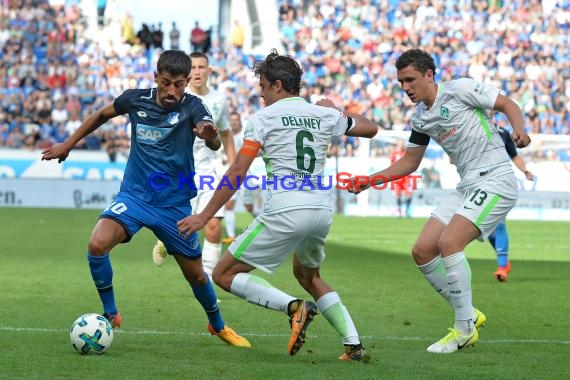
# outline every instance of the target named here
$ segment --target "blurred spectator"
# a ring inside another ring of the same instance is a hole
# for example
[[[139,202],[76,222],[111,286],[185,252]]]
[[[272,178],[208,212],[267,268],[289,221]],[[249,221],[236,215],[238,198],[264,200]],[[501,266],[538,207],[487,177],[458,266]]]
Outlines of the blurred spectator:
[[[234,20],[234,24],[231,32],[230,41],[233,48],[236,49],[236,54],[241,55],[244,44],[245,36],[245,29],[237,19]]]
[[[279,11],[278,22],[284,49],[298,59],[305,71],[302,96],[313,102],[325,96],[347,109],[359,109],[387,130],[408,130],[414,106],[402,93],[397,82],[394,63],[399,54],[410,46],[417,46],[430,51],[441,70],[436,75],[440,81],[468,75],[498,87],[507,95],[518,100],[525,114],[529,133],[570,134],[570,8],[566,2],[521,0],[516,2],[456,2],[441,0],[345,0],[276,0]],[[157,56],[152,32],[145,20],[136,20],[144,25],[134,38],[132,16],[124,15],[120,31],[113,34],[99,31],[94,41],[86,37],[86,25],[76,1],[22,0],[4,0],[0,9],[0,146],[45,146],[64,139],[66,124],[73,116],[75,124],[127,88],[154,87],[153,68]],[[239,32],[232,37],[238,23],[233,22],[226,47],[196,24],[200,45],[191,47],[207,51],[212,47],[210,85],[225,94],[231,109],[240,113],[244,121],[264,104],[255,91],[259,83],[249,69],[259,57],[240,44]],[[329,154],[351,155],[358,150],[358,140],[338,140],[330,149]],[[372,140],[369,148],[374,156],[389,154],[392,148],[379,140]],[[96,140],[82,142],[85,149],[106,149],[105,134],[95,135]],[[536,159],[566,157],[553,149],[539,153]],[[173,23],[174,39],[169,32],[171,48],[180,48],[179,32]],[[108,127],[117,135],[129,125],[126,119]],[[499,113],[494,120],[499,125],[509,127]]]
[[[108,154],[109,158],[111,162],[116,162],[118,154],[124,156],[122,157],[128,158],[130,146],[130,140],[126,133],[123,129],[119,129],[118,131],[110,130],[107,133],[105,140],[105,148]]]
[[[121,31],[123,42],[133,46],[136,42],[136,37],[134,29],[133,19],[131,13],[126,13],[123,18],[121,22]]]
[[[164,34],[162,30],[162,24],[163,23],[159,22],[157,27],[153,29],[151,34],[153,43],[153,47],[156,49],[164,50],[163,45]]]
[[[175,23],[173,20],[171,29],[169,33],[170,45],[170,49],[177,50],[181,49],[180,48],[180,32],[176,25],[176,21]]]
[[[191,52],[206,52],[205,46],[207,43],[207,39],[208,37],[207,32],[200,28],[198,20],[197,22],[196,20],[194,28],[191,31],[190,40],[191,48]]]
[[[439,171],[436,168],[434,163],[432,161],[432,165],[429,167],[425,167],[421,170],[422,180],[424,181],[425,187],[430,188],[441,188],[441,180]]]
[[[142,26],[141,30],[137,33],[137,37],[139,41],[143,44],[146,50],[148,50],[153,46],[153,42],[152,33],[149,27],[146,23],[143,23]]]
[[[97,6],[98,26],[102,28],[105,24],[105,11],[107,4],[107,0],[97,0]]]

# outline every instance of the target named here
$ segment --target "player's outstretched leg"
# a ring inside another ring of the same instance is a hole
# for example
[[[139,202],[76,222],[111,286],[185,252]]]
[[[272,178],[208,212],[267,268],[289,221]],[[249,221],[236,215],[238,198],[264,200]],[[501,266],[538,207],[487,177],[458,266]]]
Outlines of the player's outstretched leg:
[[[511,270],[511,265],[508,259],[509,243],[509,238],[508,233],[505,222],[503,221],[498,224],[497,228],[489,238],[490,241],[496,253],[497,259],[497,263],[498,267],[494,274],[495,278],[500,282],[506,282],[508,275]]]
[[[234,330],[227,325],[223,326],[225,327],[219,331],[217,331],[213,328],[211,324],[208,324],[208,330],[211,334],[216,336],[229,345],[237,347],[250,348],[251,346],[250,342],[245,338],[236,333]]]
[[[437,342],[429,346],[427,349],[428,352],[435,353],[446,354],[455,352],[466,347],[473,346],[478,341],[479,335],[477,329],[473,329],[472,333],[468,335],[462,335],[458,329],[454,328],[450,328],[449,331],[450,331],[447,335]]]
[[[474,309],[474,314],[473,321],[474,327],[478,330],[481,328],[485,327],[487,320],[487,319],[484,313],[479,310],[475,308]]]
[[[292,302],[289,308],[295,310],[290,315],[291,334],[288,346],[288,351],[290,355],[295,355],[301,348],[305,341],[306,330],[316,314],[317,314],[317,306],[314,302],[308,301],[297,300]]]
[[[511,270],[511,266],[510,261],[507,261],[507,262],[506,266],[499,266],[495,272],[494,275],[499,282],[506,282],[508,277],[508,275]]]
[[[366,364],[370,359],[368,354],[362,345],[358,344],[359,345],[345,345],[345,353],[338,358],[343,361],[360,361]]]
[[[206,275],[206,283],[202,285],[191,284],[191,287],[196,298],[199,301],[207,315],[209,322],[207,329],[211,334],[216,336],[229,345],[239,347],[251,348],[251,345],[247,339],[237,333],[227,325],[225,323],[220,312],[215,291],[208,275]]]
[[[112,281],[113,277],[113,272],[109,255],[108,253],[98,256],[92,255],[88,252],[87,256],[92,278],[99,294],[104,310],[103,315],[111,324],[114,329],[121,326],[122,318],[116,305]]]
[[[369,355],[363,347],[354,323],[347,309],[342,302],[337,292],[332,291],[323,295],[316,300],[317,306],[321,313],[333,328],[338,332],[342,339],[346,351],[338,358],[343,361],[360,361],[365,363],[369,361]],[[316,281],[323,281],[322,287],[330,287],[320,278]]]
[[[115,314],[104,313],[103,316],[104,317],[108,320],[113,328],[119,328],[122,322],[122,317],[119,310],[117,308],[117,313]]]

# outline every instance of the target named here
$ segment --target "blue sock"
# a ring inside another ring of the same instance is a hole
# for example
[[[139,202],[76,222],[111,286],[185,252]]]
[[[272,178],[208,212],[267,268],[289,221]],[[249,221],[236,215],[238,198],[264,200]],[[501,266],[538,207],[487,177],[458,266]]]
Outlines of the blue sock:
[[[222,330],[225,326],[225,323],[223,319],[217,303],[217,297],[215,291],[209,278],[207,275],[207,283],[201,286],[197,285],[191,285],[195,297],[200,303],[204,309],[207,315],[209,322],[215,331],[218,332]]]
[[[509,238],[505,223],[501,222],[497,227],[494,234],[495,238],[494,237],[495,242],[494,246],[497,256],[497,260],[498,266],[505,267],[507,266],[508,260]]]
[[[112,283],[113,272],[108,252],[102,256],[92,256],[88,251],[87,257],[93,281],[96,287],[103,305],[104,312],[113,315],[117,314],[118,310],[116,305]]]

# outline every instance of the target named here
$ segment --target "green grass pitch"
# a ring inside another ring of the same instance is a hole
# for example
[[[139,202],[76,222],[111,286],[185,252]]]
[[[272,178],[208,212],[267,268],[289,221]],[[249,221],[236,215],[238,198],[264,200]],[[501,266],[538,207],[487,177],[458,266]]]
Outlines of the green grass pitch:
[[[371,358],[370,364],[340,362],[337,358],[343,352],[340,339],[322,316],[318,315],[308,331],[307,342],[298,355],[290,357],[286,350],[289,333],[288,318],[283,314],[257,307],[217,288],[226,322],[249,339],[254,347],[248,350],[229,347],[207,333],[205,316],[173,260],[169,258],[163,267],[154,267],[150,253],[155,239],[149,231],[143,230],[128,244],[119,245],[112,253],[116,299],[123,315],[123,327],[116,331],[113,345],[105,355],[83,357],[74,352],[69,342],[69,328],[77,316],[89,312],[101,312],[101,305],[91,279],[85,255],[87,242],[99,212],[94,210],[0,209],[1,240],[0,263],[0,379],[378,379],[570,379],[570,335],[570,223],[552,222],[508,221],[513,269],[507,283],[498,283],[493,276],[496,265],[494,253],[488,243],[473,242],[468,248],[475,305],[487,314],[488,322],[476,346],[451,355],[440,356],[424,352],[427,346],[446,334],[453,321],[453,311],[429,286],[413,263],[409,251],[425,220],[413,219],[336,217],[328,240],[327,257],[321,274],[339,293],[352,316]],[[289,260],[273,276],[261,275],[290,294],[304,299],[307,295],[294,279]],[[243,227],[249,222],[248,215],[239,214],[237,224]]]

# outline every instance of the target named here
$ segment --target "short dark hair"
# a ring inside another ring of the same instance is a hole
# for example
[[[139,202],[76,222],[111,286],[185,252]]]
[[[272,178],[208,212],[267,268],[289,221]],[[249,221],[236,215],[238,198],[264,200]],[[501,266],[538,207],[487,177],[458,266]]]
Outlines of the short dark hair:
[[[187,78],[190,74],[191,66],[191,62],[190,58],[184,51],[180,50],[166,50],[161,53],[157,63],[157,71],[159,74],[165,72],[175,76],[183,75]]]
[[[395,65],[396,65],[397,70],[401,70],[411,65],[416,69],[424,75],[428,70],[432,70],[434,77],[436,72],[436,67],[433,59],[431,55],[424,51],[419,49],[410,49],[403,53],[397,60]]]
[[[207,55],[201,52],[193,52],[190,54],[190,58],[192,59],[197,58],[202,58],[206,59],[206,61],[209,65],[209,59]]]
[[[279,55],[275,49],[272,49],[269,55],[264,59],[266,60],[256,62],[253,70],[256,77],[261,77],[262,75],[272,84],[279,80],[281,81],[284,89],[290,94],[299,95],[302,86],[301,81],[303,70],[296,60],[289,55]]]

